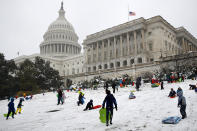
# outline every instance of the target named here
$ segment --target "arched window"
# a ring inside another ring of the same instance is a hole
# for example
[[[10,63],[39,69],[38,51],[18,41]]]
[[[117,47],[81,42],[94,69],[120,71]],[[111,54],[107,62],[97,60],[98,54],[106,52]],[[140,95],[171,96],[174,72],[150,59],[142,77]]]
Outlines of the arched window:
[[[114,68],[114,63],[110,63],[110,68]]]
[[[98,69],[102,69],[102,66],[100,65],[99,64]]]
[[[108,67],[108,65],[106,63],[104,66],[104,69],[107,69]]]
[[[127,60],[124,60],[123,62],[123,66],[127,66]]]
[[[93,71],[96,71],[96,66],[93,66]]]
[[[142,63],[142,58],[138,58],[138,63]]]
[[[131,59],[130,62],[131,65],[134,64],[134,59]]]
[[[120,62],[116,62],[116,67],[120,67]]]

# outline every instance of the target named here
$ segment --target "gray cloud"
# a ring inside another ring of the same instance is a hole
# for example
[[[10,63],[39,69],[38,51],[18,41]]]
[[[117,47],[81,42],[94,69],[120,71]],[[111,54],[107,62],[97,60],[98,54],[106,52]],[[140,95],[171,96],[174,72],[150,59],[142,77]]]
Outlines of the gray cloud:
[[[128,4],[130,11],[136,11],[136,16],[130,17],[130,21],[131,20],[141,17],[148,18],[158,15],[160,15],[175,27],[183,26],[192,34],[197,38],[197,13],[196,15],[197,10],[195,6],[197,5],[197,1],[195,0],[152,0],[64,0],[64,8],[66,12],[66,17],[69,22],[74,26],[76,32],[79,37],[80,45],[87,35],[121,24],[127,22],[128,12]],[[0,3],[0,52],[4,53],[7,59],[11,59],[17,57],[17,52],[19,51],[21,55],[29,55],[35,53],[39,53],[39,43],[43,40],[42,37],[51,22],[52,23],[58,16],[58,9],[59,11],[61,0],[1,0]]]

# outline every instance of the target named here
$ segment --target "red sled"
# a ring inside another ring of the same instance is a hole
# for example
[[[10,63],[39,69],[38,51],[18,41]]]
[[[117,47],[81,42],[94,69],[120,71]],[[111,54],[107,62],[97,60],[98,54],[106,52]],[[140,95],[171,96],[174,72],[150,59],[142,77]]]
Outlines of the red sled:
[[[93,106],[93,109],[101,108],[101,105],[95,105],[97,106]]]
[[[171,96],[173,97],[169,97],[171,98],[175,98],[177,96]]]

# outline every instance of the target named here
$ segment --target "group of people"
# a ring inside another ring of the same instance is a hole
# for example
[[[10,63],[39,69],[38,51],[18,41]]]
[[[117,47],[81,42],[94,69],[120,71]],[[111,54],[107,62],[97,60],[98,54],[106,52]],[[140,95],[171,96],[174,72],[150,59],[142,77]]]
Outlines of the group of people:
[[[22,103],[24,100],[24,98],[20,98],[17,108],[16,112],[15,113],[14,99],[13,97],[10,98],[10,102],[8,104],[8,111],[6,119],[7,121],[9,117],[12,112],[12,118],[14,118],[14,115],[18,113],[18,111],[20,115],[21,114],[22,106],[23,106]]]
[[[103,102],[102,107],[102,108],[106,108],[106,126],[110,125],[109,124],[109,123],[112,124],[113,112],[114,106],[117,111],[117,103],[115,97],[114,98],[113,94],[111,94],[110,90],[107,89],[105,90],[107,95],[106,96]],[[77,103],[79,107],[80,104],[84,104],[84,100],[83,99],[85,98],[83,93],[81,92],[79,92],[78,102]],[[91,99],[87,104],[84,110],[84,111],[88,110],[92,110],[93,108],[93,100]]]
[[[183,95],[183,90],[181,88],[180,86],[177,90],[177,92],[174,91],[172,87],[171,90],[168,96],[169,97],[173,98],[177,96],[176,95],[178,96],[178,105],[176,106],[180,107],[180,112],[182,116],[182,120],[183,119],[187,117],[186,110],[186,99]]]

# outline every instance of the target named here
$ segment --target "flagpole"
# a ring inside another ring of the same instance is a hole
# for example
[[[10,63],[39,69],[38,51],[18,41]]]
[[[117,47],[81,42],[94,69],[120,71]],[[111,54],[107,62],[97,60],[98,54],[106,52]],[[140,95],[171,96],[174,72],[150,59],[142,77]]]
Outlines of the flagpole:
[[[128,6],[128,13],[127,11],[128,17],[128,22],[129,20],[129,3]]]

